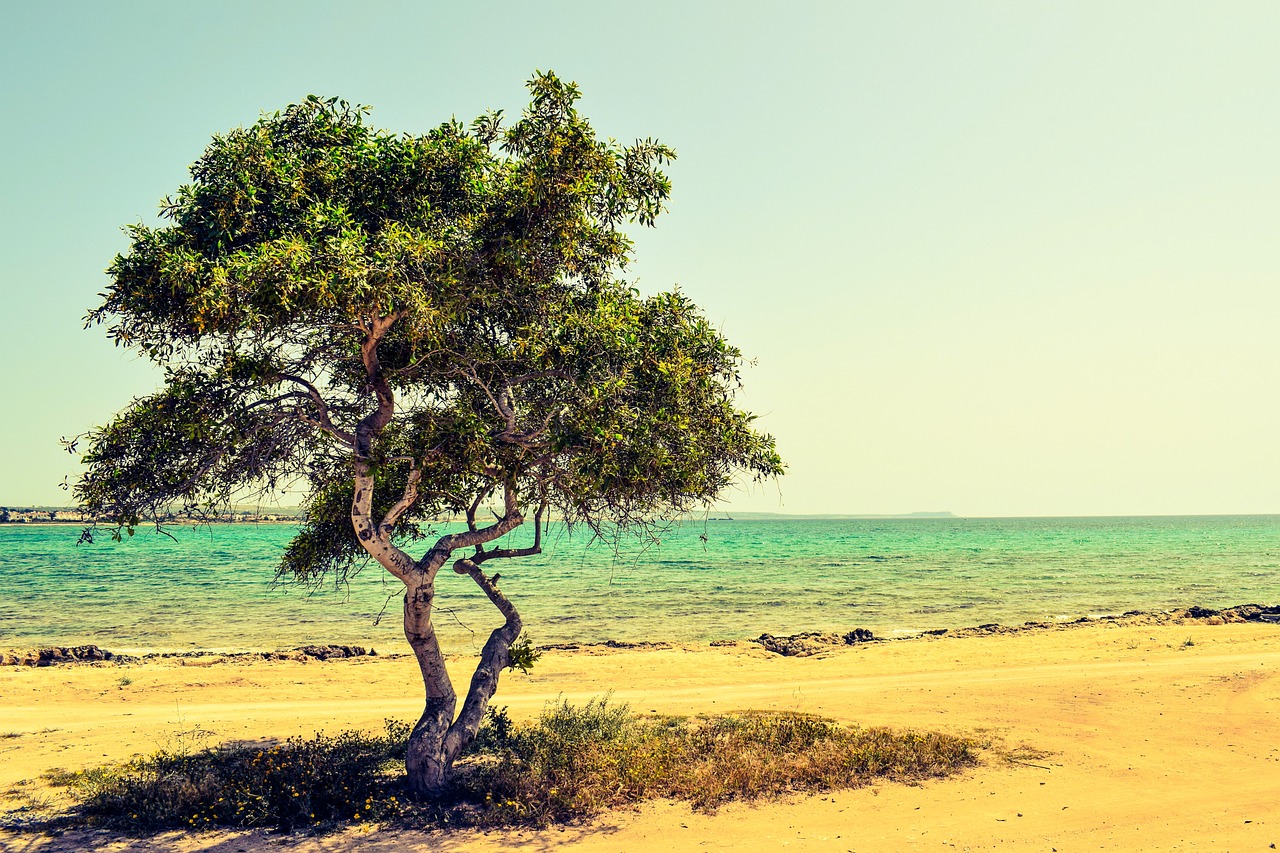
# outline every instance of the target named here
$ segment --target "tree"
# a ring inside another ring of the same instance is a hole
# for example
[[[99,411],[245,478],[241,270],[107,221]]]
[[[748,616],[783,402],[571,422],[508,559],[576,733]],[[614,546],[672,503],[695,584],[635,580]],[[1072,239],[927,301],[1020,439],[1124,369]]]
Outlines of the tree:
[[[504,667],[529,663],[520,616],[484,564],[537,553],[551,513],[592,531],[645,530],[651,520],[709,504],[740,474],[766,479],[783,471],[772,438],[752,430],[752,416],[734,407],[741,356],[679,291],[643,297],[621,278],[632,246],[621,229],[629,221],[651,226],[668,198],[669,182],[660,169],[675,153],[652,139],[625,146],[599,139],[575,109],[578,87],[541,72],[530,81],[531,103],[509,128],[494,111],[465,127],[454,119],[423,135],[393,134],[365,124],[366,108],[315,97],[214,138],[174,197],[162,201],[163,226],[127,228],[131,244],[107,270],[112,281],[85,325],[104,324],[117,345],[135,348],[164,369],[164,385],[91,433],[76,497],[115,537],[176,511],[210,517],[250,491],[305,490],[304,523],[282,558],[280,576],[306,582],[347,574],[370,556],[404,585],[404,629],[425,680],[425,711],[410,736],[407,765],[411,790],[427,796],[444,786],[453,762],[474,736]],[[437,573],[447,564],[476,583],[505,619],[486,641],[460,711],[431,619]],[[429,539],[430,520],[466,516],[466,529]],[[493,544],[525,523],[532,513],[532,537],[521,548]],[[491,522],[479,518],[488,500],[498,504]]]

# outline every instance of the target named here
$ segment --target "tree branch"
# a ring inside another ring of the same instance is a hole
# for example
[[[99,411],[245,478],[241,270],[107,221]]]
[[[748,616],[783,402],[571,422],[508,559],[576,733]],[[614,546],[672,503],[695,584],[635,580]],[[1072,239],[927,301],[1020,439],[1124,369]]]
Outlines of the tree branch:
[[[362,547],[390,573],[407,584],[419,565],[404,551],[392,544],[386,517],[380,525],[374,525],[371,514],[374,481],[369,460],[373,440],[391,421],[394,414],[394,396],[381,368],[377,348],[383,336],[405,314],[403,310],[381,317],[374,317],[369,321],[365,338],[361,343],[361,354],[366,373],[367,386],[375,393],[378,407],[359,421],[352,447],[354,454],[354,494],[351,510],[352,524]],[[402,497],[388,514],[393,523],[417,499],[418,468],[414,468]]]
[[[366,472],[357,472],[355,476],[355,489],[351,510],[353,528],[362,547],[390,573],[408,585],[417,566],[408,554],[391,543],[389,532],[374,524],[371,517],[372,494],[374,486],[373,477]]]
[[[455,570],[470,576],[504,617],[506,623],[492,632],[481,652],[480,661],[473,675],[465,701],[456,721],[449,727],[444,743],[446,761],[452,762],[466,745],[474,740],[489,700],[496,691],[501,671],[510,664],[510,649],[522,630],[522,620],[514,606],[472,560],[462,559],[455,563]]]
[[[482,545],[500,537],[524,523],[524,517],[519,511],[517,495],[514,486],[509,481],[504,484],[504,514],[493,524],[487,527],[474,529],[441,537],[424,558],[428,564],[438,567],[443,564],[454,551],[460,548]],[[474,522],[474,511],[469,516],[469,528]]]
[[[467,524],[469,532],[476,532],[477,530],[475,515],[481,503],[492,491],[492,486],[489,489],[478,492],[475,498],[466,511]]]
[[[508,625],[516,624],[518,633],[521,620],[513,605],[498,588],[491,578],[485,575],[473,558],[463,558],[455,561],[454,569],[457,573],[470,575],[475,582],[485,593],[488,598],[506,619]]]
[[[306,396],[310,398],[316,406],[318,426],[334,437],[351,447],[355,446],[355,438],[352,434],[337,428],[332,422],[328,405],[316,386],[304,378],[291,374],[279,373],[278,378],[301,385],[306,390]]]
[[[405,488],[400,499],[386,514],[379,525],[379,532],[382,537],[389,538],[394,529],[395,525],[405,512],[415,504],[419,495],[418,487],[422,471],[411,459],[411,467]]]
[[[394,414],[394,396],[383,372],[377,351],[379,343],[388,330],[404,315],[405,311],[401,310],[385,316],[371,318],[367,333],[361,344],[361,355],[365,370],[367,387],[374,392],[377,403],[376,409],[361,419],[357,426],[353,445],[358,464],[367,459],[372,449],[372,441],[390,422]]]
[[[534,520],[534,543],[531,547],[512,549],[493,549],[482,551],[471,557],[470,562],[477,566],[491,559],[514,558],[537,555],[542,553],[541,545],[542,527],[543,529],[542,517],[546,507],[545,503],[539,506],[535,513]],[[458,563],[454,564],[455,571],[459,571]]]
[[[471,378],[480,388],[488,398],[498,413],[507,425],[507,432],[515,429],[515,417],[509,406],[505,406],[502,399],[504,394],[510,391],[509,386],[503,388],[496,395],[486,382],[481,379],[473,367],[461,369],[463,373]]]

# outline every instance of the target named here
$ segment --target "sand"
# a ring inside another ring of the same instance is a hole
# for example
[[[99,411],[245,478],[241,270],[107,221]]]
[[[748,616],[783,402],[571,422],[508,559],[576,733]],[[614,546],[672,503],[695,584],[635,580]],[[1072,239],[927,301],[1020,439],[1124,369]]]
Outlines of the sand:
[[[0,834],[0,849],[17,851],[126,850],[205,851],[479,851],[796,850],[800,851],[1027,850],[1267,850],[1280,843],[1280,626],[1264,624],[1115,625],[1102,622],[1070,630],[864,644],[804,658],[783,658],[746,643],[724,647],[551,650],[530,675],[506,675],[496,702],[518,717],[532,716],[550,699],[584,700],[609,690],[636,710],[681,713],[755,708],[801,710],[861,724],[911,726],[993,738],[1020,760],[990,750],[983,765],[958,777],[912,786],[890,784],[753,805],[734,804],[708,816],[666,801],[606,814],[585,825],[539,831],[419,833],[360,827],[318,837],[283,837],[265,832],[171,833],[140,841],[81,831],[60,836]],[[274,737],[351,728],[380,728],[384,717],[416,718],[421,687],[412,658],[380,657],[321,662],[230,662],[151,660],[139,664],[0,668],[0,733],[22,732],[0,740],[0,792],[54,767],[77,768],[198,739],[197,728],[216,740]],[[454,660],[461,684],[470,660]]]

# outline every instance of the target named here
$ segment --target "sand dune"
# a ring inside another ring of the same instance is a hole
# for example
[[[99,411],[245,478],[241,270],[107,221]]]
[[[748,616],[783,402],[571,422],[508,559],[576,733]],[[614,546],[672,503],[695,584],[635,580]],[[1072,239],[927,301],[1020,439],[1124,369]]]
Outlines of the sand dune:
[[[1280,626],[1263,624],[1120,625],[1097,623],[1074,630],[891,642],[838,648],[811,658],[783,658],[746,643],[737,646],[547,652],[531,676],[506,676],[497,700],[517,716],[530,716],[558,695],[579,701],[609,690],[636,710],[681,713],[753,708],[806,710],[851,722],[922,727],[994,738],[1021,759],[1011,763],[992,752],[987,763],[961,777],[914,787],[892,785],[753,805],[735,804],[709,816],[678,804],[660,803],[605,815],[587,825],[542,831],[415,833],[360,827],[322,837],[283,837],[262,832],[174,833],[139,841],[86,832],[60,836],[0,835],[0,848],[17,851],[297,851],[710,850],[896,851],[911,850],[1266,850],[1280,843]],[[384,717],[414,718],[420,707],[416,666],[407,656],[320,662],[228,662],[157,660],[123,666],[0,667],[0,730],[23,735],[0,740],[0,792],[53,767],[78,768],[198,737],[197,727],[215,740],[275,737],[347,728],[379,728]],[[457,659],[460,681],[470,661]]]

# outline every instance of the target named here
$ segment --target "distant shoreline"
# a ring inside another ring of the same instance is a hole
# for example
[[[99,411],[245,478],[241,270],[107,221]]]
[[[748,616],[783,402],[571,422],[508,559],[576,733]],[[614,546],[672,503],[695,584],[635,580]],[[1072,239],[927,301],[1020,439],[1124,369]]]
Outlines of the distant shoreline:
[[[897,513],[791,513],[748,511],[736,512],[724,511],[716,515],[689,515],[674,519],[656,519],[656,523],[688,523],[750,521],[839,521],[880,520],[1003,521],[1121,519],[1280,518],[1280,512],[1206,513],[1184,513],[1176,514],[1154,513],[1041,515],[994,515],[956,514],[950,511]],[[298,524],[304,520],[300,509],[283,508],[278,512],[260,514],[244,513],[208,520],[185,517],[165,520],[164,524],[183,525],[232,524]],[[95,524],[92,518],[67,518],[45,519],[23,518],[6,520],[0,516],[0,528],[7,526]],[[79,511],[70,507],[0,506],[0,510],[24,515],[50,512],[71,514]],[[461,523],[465,518],[431,519],[435,523]],[[99,521],[104,527],[111,523]],[[150,525],[149,520],[138,527]],[[557,517],[551,521],[563,521]]]
[[[692,514],[673,519],[655,519],[656,524],[673,523],[729,522],[741,520],[765,521],[816,520],[947,519],[959,520],[963,518],[950,512],[919,512],[892,514],[793,514],[758,512],[726,513],[719,515]],[[114,522],[107,522],[83,516],[76,507],[26,507],[0,506],[0,525],[11,524],[101,524],[114,527]],[[283,508],[278,512],[264,512],[237,511],[212,519],[200,519],[184,516],[163,520],[162,524],[187,525],[257,523],[298,523],[304,520],[301,510],[293,508]],[[449,523],[466,521],[460,518],[432,519],[438,523]],[[151,519],[136,525],[140,528],[152,525]],[[41,518],[50,514],[56,517]],[[563,520],[552,517],[553,521]]]
[[[219,519],[211,521],[179,520],[165,522],[166,525],[179,526],[232,525],[298,525],[303,519]],[[25,528],[30,527],[60,527],[95,524],[92,520],[58,520],[28,521],[0,521],[0,529],[7,527]],[[152,526],[149,522],[138,526],[138,530],[144,530]]]

